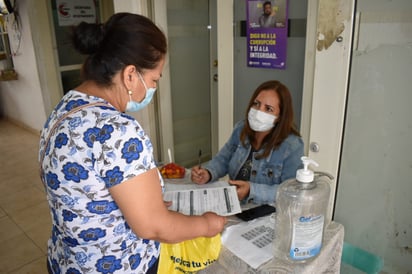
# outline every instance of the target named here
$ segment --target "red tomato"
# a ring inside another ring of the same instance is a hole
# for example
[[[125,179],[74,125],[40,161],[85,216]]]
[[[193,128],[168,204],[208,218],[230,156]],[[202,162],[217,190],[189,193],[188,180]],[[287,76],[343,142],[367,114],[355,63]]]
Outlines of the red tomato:
[[[185,168],[174,163],[170,163],[161,167],[160,170],[161,173],[164,178],[173,179],[179,178],[183,178],[185,175]]]

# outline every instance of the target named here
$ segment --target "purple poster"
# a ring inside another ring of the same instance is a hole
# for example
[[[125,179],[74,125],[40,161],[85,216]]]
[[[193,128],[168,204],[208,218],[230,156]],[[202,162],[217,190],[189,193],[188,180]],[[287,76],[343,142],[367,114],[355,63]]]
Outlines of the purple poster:
[[[250,67],[285,69],[286,67],[287,40],[288,26],[288,0],[256,1],[246,0],[247,14],[246,26],[247,40],[247,65]]]

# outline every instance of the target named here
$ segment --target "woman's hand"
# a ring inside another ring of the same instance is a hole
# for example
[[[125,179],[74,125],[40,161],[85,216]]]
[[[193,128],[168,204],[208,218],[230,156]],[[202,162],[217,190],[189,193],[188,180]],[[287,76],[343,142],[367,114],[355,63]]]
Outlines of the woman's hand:
[[[224,226],[227,222],[227,218],[222,216],[217,215],[216,213],[211,212],[207,212],[202,215],[206,220],[207,222],[207,232],[206,237],[212,237],[221,232],[224,228]]]
[[[238,198],[240,200],[242,200],[249,196],[250,190],[250,184],[248,181],[234,180],[229,180],[229,184],[231,185],[235,185],[236,187]]]
[[[202,168],[199,168],[199,166],[196,166],[191,169],[191,180],[195,183],[200,184],[204,184],[210,181],[210,175],[209,173],[206,169]]]

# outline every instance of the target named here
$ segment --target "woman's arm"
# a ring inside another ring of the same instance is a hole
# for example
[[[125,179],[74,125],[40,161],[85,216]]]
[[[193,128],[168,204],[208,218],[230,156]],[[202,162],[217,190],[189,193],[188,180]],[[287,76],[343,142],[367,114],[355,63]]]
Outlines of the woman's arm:
[[[158,172],[156,168],[148,171],[110,188],[110,193],[124,215],[127,222],[132,229],[139,237],[156,240],[161,242],[174,243],[201,236],[211,237],[222,231],[226,222],[226,218],[213,213],[206,213],[201,216],[186,216],[177,212],[169,211],[163,201]]]
[[[219,151],[204,167],[209,172],[211,181],[214,181],[228,174],[229,168],[229,164],[240,143],[240,133],[244,125],[244,121],[239,121],[235,126],[229,139]]]

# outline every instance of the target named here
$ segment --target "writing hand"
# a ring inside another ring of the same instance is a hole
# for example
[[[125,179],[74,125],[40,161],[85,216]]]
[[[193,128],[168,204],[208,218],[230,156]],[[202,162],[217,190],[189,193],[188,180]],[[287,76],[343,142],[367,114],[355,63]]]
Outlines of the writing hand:
[[[191,169],[191,180],[196,183],[199,184],[203,184],[207,183],[210,179],[210,175],[208,171],[206,169],[200,168],[198,167],[200,166],[196,166]]]

